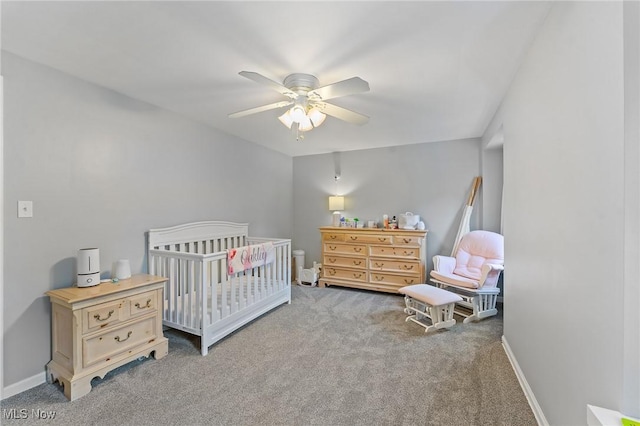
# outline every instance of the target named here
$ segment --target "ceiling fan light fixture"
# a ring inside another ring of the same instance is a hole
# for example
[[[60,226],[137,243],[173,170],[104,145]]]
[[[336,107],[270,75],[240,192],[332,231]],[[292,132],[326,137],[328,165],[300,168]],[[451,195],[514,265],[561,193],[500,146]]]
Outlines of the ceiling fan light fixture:
[[[307,131],[311,130],[315,127],[312,124],[311,119],[307,116],[306,115],[300,120],[299,125],[299,129],[304,132]]]
[[[319,126],[323,123],[326,118],[326,115],[319,110],[318,108],[314,107],[309,111],[308,116],[312,123],[314,127],[318,127]]]
[[[300,123],[305,117],[306,119],[306,114],[305,110],[302,106],[298,105],[296,105],[290,109],[289,112],[291,119],[295,122]]]
[[[287,128],[291,129],[292,125],[294,121],[291,116],[290,111],[291,110],[287,110],[285,113],[278,117],[282,124],[286,126]]]

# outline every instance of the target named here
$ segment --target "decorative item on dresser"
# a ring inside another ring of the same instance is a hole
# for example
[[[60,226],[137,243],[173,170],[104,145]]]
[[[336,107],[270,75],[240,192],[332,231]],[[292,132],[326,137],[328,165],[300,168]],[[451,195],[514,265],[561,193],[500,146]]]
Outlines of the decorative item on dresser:
[[[426,230],[415,230],[321,227],[322,253],[322,277],[319,281],[320,287],[333,285],[396,293],[402,287],[425,282],[426,248]]]
[[[96,377],[102,378],[110,371],[140,357],[153,354],[157,360],[168,354],[168,340],[163,336],[161,310],[165,278],[151,275],[137,275],[117,283],[107,282],[88,288],[70,287],[47,291],[52,304],[52,359],[46,366],[48,383],[58,381],[63,385],[65,396],[72,401],[89,393],[91,389],[91,380]]]

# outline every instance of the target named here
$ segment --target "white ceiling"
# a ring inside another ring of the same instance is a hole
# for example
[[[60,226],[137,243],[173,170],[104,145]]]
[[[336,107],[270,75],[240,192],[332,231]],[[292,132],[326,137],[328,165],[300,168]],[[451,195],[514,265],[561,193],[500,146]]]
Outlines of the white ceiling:
[[[367,1],[229,2],[14,2],[2,1],[2,49],[191,118],[228,133],[293,156],[458,139],[481,136],[495,112],[527,48],[551,5],[547,2],[431,2]],[[291,132],[278,121],[279,109],[237,119],[228,118],[229,113],[286,99],[282,94],[238,75],[239,70],[254,71],[279,82],[293,71],[317,75],[321,86],[356,76],[370,82],[370,92],[335,99],[330,102],[369,116],[371,121],[360,127],[329,117],[321,127],[307,133],[304,141],[296,141]]]

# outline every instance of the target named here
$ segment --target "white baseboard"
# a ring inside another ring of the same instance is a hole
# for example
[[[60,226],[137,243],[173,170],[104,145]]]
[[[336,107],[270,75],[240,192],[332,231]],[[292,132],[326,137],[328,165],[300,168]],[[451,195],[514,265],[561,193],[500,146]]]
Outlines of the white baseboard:
[[[508,358],[523,390],[538,424],[544,426],[550,426],[546,419],[543,412],[536,399],[534,394],[527,381],[505,337],[503,334],[502,339],[502,343]]]
[[[3,388],[1,398],[5,399],[30,389],[39,385],[46,382],[46,373],[42,372],[33,376],[16,383]]]

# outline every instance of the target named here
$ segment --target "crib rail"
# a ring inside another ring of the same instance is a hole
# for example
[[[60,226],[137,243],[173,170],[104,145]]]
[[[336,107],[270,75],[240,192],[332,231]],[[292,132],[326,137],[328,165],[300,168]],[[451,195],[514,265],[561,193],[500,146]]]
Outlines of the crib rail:
[[[253,318],[245,313],[252,309],[259,313],[266,306],[273,306],[274,299],[290,301],[291,240],[262,238],[251,238],[243,236],[231,236],[214,240],[196,241],[186,241],[150,247],[148,254],[149,273],[167,278],[164,294],[163,323],[169,327],[181,329],[210,341],[225,333],[227,328],[235,329]],[[227,275],[227,260],[226,249],[263,242],[272,242],[276,251],[275,262],[231,275]],[[203,342],[203,356],[207,352]],[[216,324],[221,324],[218,331]]]

